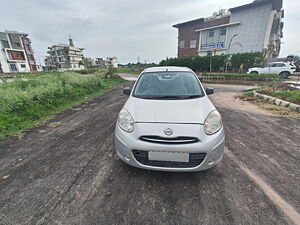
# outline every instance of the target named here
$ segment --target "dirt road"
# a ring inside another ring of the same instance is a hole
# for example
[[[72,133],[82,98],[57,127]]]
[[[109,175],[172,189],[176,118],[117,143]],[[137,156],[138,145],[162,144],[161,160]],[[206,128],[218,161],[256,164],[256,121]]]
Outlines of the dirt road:
[[[127,98],[122,93],[122,87],[129,84],[122,84],[117,88],[101,96],[60,114],[45,124],[27,132],[23,139],[11,138],[0,142],[0,224],[134,224],[219,224],[297,224],[300,210],[300,134],[300,121],[271,115],[264,112],[246,102],[234,100],[231,96],[243,90],[246,86],[208,85],[215,87],[216,93],[212,98],[222,115],[227,137],[226,152],[223,162],[212,170],[198,173],[169,173],[155,172],[131,168],[117,159],[113,144],[113,134],[116,118]]]

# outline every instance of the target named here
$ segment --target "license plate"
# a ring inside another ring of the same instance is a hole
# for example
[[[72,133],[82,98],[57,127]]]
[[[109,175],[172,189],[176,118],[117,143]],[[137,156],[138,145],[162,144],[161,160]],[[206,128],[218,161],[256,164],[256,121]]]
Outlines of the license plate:
[[[167,152],[154,152],[150,151],[148,154],[148,156],[149,160],[156,161],[161,161],[178,162],[189,162],[189,153],[185,153]]]

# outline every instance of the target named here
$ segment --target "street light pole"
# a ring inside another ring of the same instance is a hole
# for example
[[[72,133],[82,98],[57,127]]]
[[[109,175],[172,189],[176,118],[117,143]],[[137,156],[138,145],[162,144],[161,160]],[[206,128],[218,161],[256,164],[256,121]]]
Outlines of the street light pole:
[[[210,60],[210,72],[211,74],[212,70],[213,59],[216,53],[216,49],[213,49],[212,54]]]
[[[233,40],[237,35],[238,37],[238,34],[234,34],[231,38],[228,46],[228,54],[230,51],[231,45]],[[227,72],[228,66],[228,55],[227,53],[226,60],[226,65],[225,72]]]

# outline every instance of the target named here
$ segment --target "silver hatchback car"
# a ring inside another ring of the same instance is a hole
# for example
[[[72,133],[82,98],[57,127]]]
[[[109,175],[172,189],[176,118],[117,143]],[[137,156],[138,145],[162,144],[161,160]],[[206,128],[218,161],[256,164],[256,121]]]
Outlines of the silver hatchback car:
[[[203,86],[195,74],[191,69],[182,67],[155,67],[146,69],[142,72],[134,86],[132,92],[130,88],[125,88],[122,92],[130,96],[119,114],[115,131],[115,145],[118,156],[126,163],[132,166],[145,169],[164,171],[182,172],[206,170],[215,166],[222,160],[224,151],[225,137],[221,116],[207,96],[213,93],[213,88],[208,88],[204,91]]]

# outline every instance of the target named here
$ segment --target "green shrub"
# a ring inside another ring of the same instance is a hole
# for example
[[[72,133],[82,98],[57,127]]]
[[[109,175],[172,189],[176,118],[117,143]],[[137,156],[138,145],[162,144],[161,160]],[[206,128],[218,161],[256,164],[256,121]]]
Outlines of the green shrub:
[[[212,68],[212,72],[222,72],[226,66],[227,57],[230,58],[229,55],[223,55],[207,56],[181,57],[183,58],[169,58],[160,62],[160,66],[179,66],[188,67],[195,71],[200,72],[210,72],[210,64]],[[235,71],[239,70],[242,64],[244,69],[247,69],[251,67],[260,65],[262,63],[263,59],[262,53],[257,52],[253,53],[244,53],[232,54],[230,62],[231,66],[231,70]]]
[[[72,97],[74,93],[73,89],[78,88],[87,93],[89,93],[96,89],[102,88],[102,76],[81,77],[77,75],[73,74],[66,74],[60,75],[49,76],[46,78],[39,79],[27,81],[14,81],[16,82],[2,84],[0,91],[0,113],[15,112],[19,112],[36,103],[45,105],[52,104],[54,99],[67,96]]]

